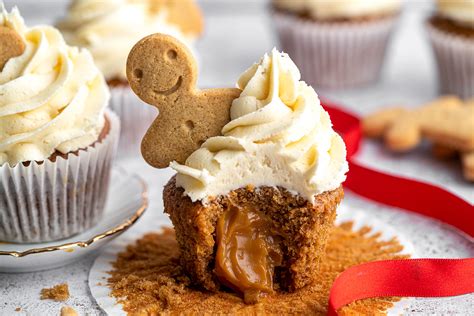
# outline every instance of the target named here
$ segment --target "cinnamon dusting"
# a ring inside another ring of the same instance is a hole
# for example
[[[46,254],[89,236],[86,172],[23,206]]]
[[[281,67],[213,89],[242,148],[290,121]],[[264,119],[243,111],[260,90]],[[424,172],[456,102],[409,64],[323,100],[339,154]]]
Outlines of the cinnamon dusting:
[[[173,229],[166,229],[161,233],[151,233],[144,236],[135,243],[128,246],[124,252],[120,253],[113,264],[114,270],[110,272],[111,276],[107,282],[112,291],[112,295],[122,304],[125,311],[130,315],[140,315],[165,313],[174,314],[218,314],[225,310],[227,314],[240,315],[244,314],[275,315],[300,313],[326,315],[329,290],[334,280],[340,272],[351,266],[374,260],[399,259],[408,257],[399,253],[403,248],[395,238],[389,241],[379,241],[380,234],[372,234],[369,226],[356,231],[352,230],[352,223],[344,223],[333,230],[326,249],[326,257],[322,262],[322,266],[318,278],[318,282],[291,293],[277,292],[262,298],[258,304],[246,305],[238,294],[227,292],[205,292],[194,288],[180,265],[178,246]],[[339,315],[368,314],[375,315],[384,313],[398,298],[362,299],[339,310]]]

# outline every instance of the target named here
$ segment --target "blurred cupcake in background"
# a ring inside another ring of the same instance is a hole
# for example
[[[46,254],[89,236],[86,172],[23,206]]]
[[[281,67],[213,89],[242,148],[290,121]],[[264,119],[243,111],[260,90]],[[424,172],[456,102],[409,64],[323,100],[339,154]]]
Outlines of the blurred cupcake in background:
[[[120,156],[139,153],[139,143],[150,124],[157,115],[156,108],[142,104],[135,96],[129,87],[125,71],[128,54],[134,44],[147,35],[155,33],[166,33],[179,39],[192,49],[193,44],[204,28],[201,11],[193,0],[166,1],[162,0],[73,0],[65,17],[58,23],[58,27],[64,34],[66,41],[71,44],[87,48],[92,54],[97,65],[104,74],[111,91],[111,108],[120,116],[122,129],[119,152]]]
[[[119,118],[112,113],[105,111],[110,96],[108,87],[102,74],[96,66],[90,53],[85,49],[68,46],[57,29],[47,26],[27,27],[17,9],[8,12],[0,5],[0,38],[3,46],[0,70],[0,241],[15,242],[44,242],[66,238],[83,231],[95,225],[102,216],[107,195],[110,170],[119,135]],[[15,47],[12,54],[4,55],[8,50]]]
[[[378,79],[383,62],[387,44],[401,9],[401,0],[340,0],[336,1],[320,0],[273,0],[273,19],[279,36],[282,49],[290,55],[301,70],[303,79],[315,87],[329,89],[338,89],[349,88],[366,85],[374,82]]]
[[[438,0],[436,13],[428,20],[427,25],[428,32],[438,66],[440,94],[455,94],[465,99],[474,97],[474,0]]]

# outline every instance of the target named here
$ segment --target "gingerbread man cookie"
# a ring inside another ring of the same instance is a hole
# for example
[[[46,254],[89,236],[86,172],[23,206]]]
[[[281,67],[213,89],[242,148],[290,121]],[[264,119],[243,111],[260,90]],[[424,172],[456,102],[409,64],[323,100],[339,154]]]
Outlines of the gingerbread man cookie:
[[[474,106],[471,104],[464,105],[462,101],[455,97],[448,96],[441,98],[419,108],[412,110],[405,109],[397,107],[385,109],[375,113],[367,117],[363,120],[363,128],[366,135],[372,137],[384,137],[387,147],[395,151],[407,151],[412,149],[418,145],[424,137],[438,144],[462,151],[470,151],[474,150],[474,135],[473,131],[474,117]]]
[[[464,178],[474,182],[474,101],[464,103],[458,97],[446,96],[438,99],[424,106],[411,110],[399,107],[387,108],[366,117],[362,123],[365,136],[377,138],[384,138],[386,146],[394,151],[403,152],[415,148],[425,137],[433,142],[432,154],[441,159],[449,159],[459,155],[462,161]]]
[[[25,44],[23,40],[19,34],[14,30],[8,27],[4,26],[0,26],[0,71],[2,71],[4,66],[9,59],[20,55],[24,52],[25,48]]]
[[[160,114],[148,130],[142,141],[141,149],[144,159],[151,165],[157,168],[166,168],[172,160],[183,164],[188,156],[197,149],[209,137],[220,135],[224,125],[230,121],[230,108],[233,100],[239,97],[241,90],[233,88],[212,89],[200,90],[196,88],[197,72],[196,61],[186,46],[173,37],[162,34],[155,34],[144,38],[133,47],[129,55],[127,63],[127,76],[132,90],[145,102],[158,108]]]

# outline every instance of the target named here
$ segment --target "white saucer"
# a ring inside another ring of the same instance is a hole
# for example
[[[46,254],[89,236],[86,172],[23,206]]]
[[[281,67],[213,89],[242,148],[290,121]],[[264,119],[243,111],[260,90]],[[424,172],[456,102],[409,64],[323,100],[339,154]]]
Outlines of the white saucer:
[[[96,226],[85,232],[67,239],[53,242],[29,244],[0,243],[0,272],[12,273],[23,272],[29,272],[50,269],[66,265],[96,251],[122,233],[135,223],[142,215],[148,206],[147,187],[144,181],[136,175],[130,174],[119,168],[113,168],[111,174],[110,188],[103,218]]]

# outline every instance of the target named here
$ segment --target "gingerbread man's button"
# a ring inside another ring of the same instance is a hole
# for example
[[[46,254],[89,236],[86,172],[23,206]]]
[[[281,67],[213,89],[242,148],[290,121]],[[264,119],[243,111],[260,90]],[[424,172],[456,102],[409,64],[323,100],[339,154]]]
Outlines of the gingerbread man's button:
[[[197,72],[196,60],[186,46],[173,37],[162,34],[155,34],[144,38],[135,45],[129,55],[127,63],[127,76],[132,90],[145,102],[158,108],[159,115],[148,130],[142,141],[141,149],[144,159],[151,165],[158,168],[168,167],[170,162],[175,161],[183,163],[190,154],[200,147],[203,142],[210,137],[220,135],[223,126],[230,121],[230,108],[233,100],[239,97],[241,90],[233,88],[228,88],[200,90],[196,88]]]

